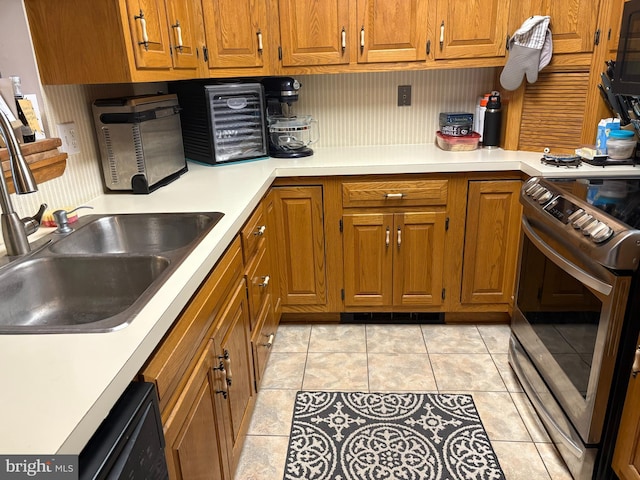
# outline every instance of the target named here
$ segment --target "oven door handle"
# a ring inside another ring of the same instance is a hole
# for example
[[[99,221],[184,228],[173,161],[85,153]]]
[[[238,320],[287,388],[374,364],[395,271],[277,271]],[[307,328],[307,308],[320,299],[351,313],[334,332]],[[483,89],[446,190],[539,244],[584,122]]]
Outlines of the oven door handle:
[[[569,261],[559,254],[542,239],[533,229],[527,219],[523,215],[522,220],[522,226],[525,233],[535,246],[539,249],[559,267],[580,282],[605,295],[610,295],[613,289],[613,286],[595,277],[573,263]]]

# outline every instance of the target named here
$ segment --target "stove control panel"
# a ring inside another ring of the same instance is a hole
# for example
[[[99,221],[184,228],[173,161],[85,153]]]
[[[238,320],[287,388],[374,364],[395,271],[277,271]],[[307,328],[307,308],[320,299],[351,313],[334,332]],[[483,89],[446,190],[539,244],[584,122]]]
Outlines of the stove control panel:
[[[557,193],[552,191],[549,187],[540,184],[538,178],[534,177],[526,182],[522,189],[523,195],[530,198],[539,205],[539,208],[545,211],[566,225],[570,225],[592,241],[597,244],[603,243],[607,240],[614,234],[614,230],[603,220],[594,215],[595,212],[588,212],[568,199]]]

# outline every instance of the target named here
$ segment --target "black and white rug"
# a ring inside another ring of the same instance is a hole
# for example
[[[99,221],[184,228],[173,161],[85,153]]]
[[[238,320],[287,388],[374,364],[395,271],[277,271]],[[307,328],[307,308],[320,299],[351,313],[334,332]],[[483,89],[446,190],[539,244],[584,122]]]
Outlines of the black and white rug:
[[[506,480],[470,395],[397,393],[323,392],[297,392],[286,462],[284,479],[328,480]]]

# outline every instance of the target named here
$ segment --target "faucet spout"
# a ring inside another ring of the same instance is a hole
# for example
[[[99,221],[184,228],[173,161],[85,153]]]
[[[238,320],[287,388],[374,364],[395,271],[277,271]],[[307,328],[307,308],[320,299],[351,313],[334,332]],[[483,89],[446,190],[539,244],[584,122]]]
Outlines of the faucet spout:
[[[30,246],[27,237],[27,230],[24,222],[17,214],[13,208],[4,174],[0,168],[0,204],[1,210],[0,223],[6,250],[8,256],[23,255],[30,251]],[[9,153],[11,172],[16,193],[20,194],[31,193],[37,191],[37,185],[34,178],[22,153],[10,122],[5,113],[0,110],[0,133],[4,138]]]

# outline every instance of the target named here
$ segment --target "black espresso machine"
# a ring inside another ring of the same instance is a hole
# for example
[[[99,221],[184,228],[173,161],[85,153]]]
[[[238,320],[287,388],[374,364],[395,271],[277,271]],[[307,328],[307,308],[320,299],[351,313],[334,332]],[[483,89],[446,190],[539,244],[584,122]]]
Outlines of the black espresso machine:
[[[261,82],[264,88],[266,104],[267,127],[269,156],[280,158],[296,158],[309,156],[313,154],[313,150],[308,147],[319,139],[317,121],[309,115],[295,115],[293,111],[293,104],[298,101],[301,85],[296,79],[289,77],[266,77]]]

